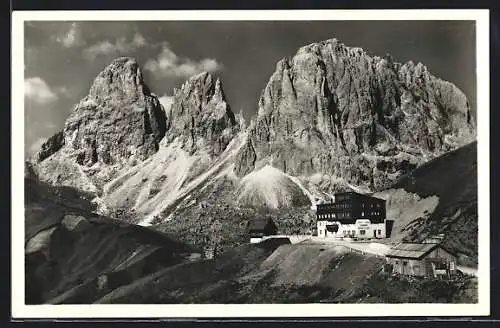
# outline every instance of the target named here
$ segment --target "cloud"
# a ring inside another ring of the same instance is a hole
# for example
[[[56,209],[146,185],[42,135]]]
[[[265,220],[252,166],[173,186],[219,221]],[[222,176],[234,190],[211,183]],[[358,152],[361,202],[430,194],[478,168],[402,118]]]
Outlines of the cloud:
[[[107,40],[94,44],[90,46],[83,51],[83,57],[89,60],[92,60],[99,56],[104,55],[108,56],[113,55],[115,56],[121,54],[129,53],[147,45],[146,39],[140,34],[136,33],[130,41],[129,41],[124,37],[116,39],[114,42]]]
[[[45,104],[56,101],[58,98],[57,94],[56,94],[42,78],[38,77],[31,77],[24,80],[24,93],[26,97],[40,104]]]
[[[158,76],[163,77],[189,77],[204,71],[212,72],[217,71],[222,69],[222,65],[212,58],[206,58],[199,61],[195,61],[186,57],[180,57],[171,50],[168,44],[163,43],[161,52],[156,59],[151,59],[146,62],[144,66],[144,69],[149,71]]]
[[[61,86],[59,87],[54,88],[55,93],[59,95],[61,95],[67,98],[69,98],[73,96],[73,95],[66,87],[62,86],[61,88]]]
[[[166,113],[168,113],[174,101],[174,97],[173,96],[169,96],[165,94],[165,95],[162,96],[158,98],[159,102],[162,104],[164,108]]]
[[[60,43],[65,47],[70,48],[74,46],[80,46],[85,44],[85,40],[84,42],[81,31],[78,24],[76,23],[72,23],[70,28],[67,32],[67,33],[62,36],[58,36],[55,40]]]

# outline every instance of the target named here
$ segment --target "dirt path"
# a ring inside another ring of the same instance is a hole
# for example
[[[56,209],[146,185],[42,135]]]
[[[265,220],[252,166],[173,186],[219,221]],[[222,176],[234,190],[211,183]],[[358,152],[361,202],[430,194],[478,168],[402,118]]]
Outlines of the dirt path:
[[[313,236],[284,235],[279,235],[266,238],[266,239],[275,237],[285,238],[289,238],[292,244],[299,243],[299,242],[313,244],[320,244],[326,246],[336,247],[341,246],[360,252],[380,256],[384,256],[390,250],[390,246],[388,245],[376,242],[352,242],[334,239],[332,238],[325,238]]]

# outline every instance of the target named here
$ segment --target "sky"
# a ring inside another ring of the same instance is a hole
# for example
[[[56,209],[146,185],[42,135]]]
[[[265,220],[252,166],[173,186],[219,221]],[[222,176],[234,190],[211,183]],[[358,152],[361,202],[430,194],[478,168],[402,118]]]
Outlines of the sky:
[[[208,71],[220,76],[229,103],[235,113],[241,111],[248,120],[256,113],[259,97],[280,58],[294,55],[301,46],[335,37],[348,46],[360,47],[373,56],[383,56],[389,52],[397,62],[411,61],[424,63],[432,74],[455,84],[466,94],[474,112],[476,99],[475,23],[471,21],[182,21],[102,22],[32,21],[25,23],[25,79],[24,86],[25,108],[25,155],[36,151],[44,140],[62,129],[66,119],[76,103],[87,94],[95,76],[101,71],[116,57],[125,56],[135,57],[141,66],[146,83],[164,104],[168,104],[173,94],[173,87],[179,87],[189,77],[203,71]]]

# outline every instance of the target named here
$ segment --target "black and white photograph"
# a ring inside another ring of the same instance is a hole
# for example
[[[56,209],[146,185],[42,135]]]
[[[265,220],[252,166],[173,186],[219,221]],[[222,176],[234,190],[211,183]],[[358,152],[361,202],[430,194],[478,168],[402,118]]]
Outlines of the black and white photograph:
[[[19,179],[18,217],[13,224],[13,252],[19,265],[12,268],[22,308],[51,305],[50,311],[70,305],[87,313],[105,304],[153,306],[159,316],[172,317],[172,312],[160,312],[163,305],[221,306],[222,311],[238,304],[239,317],[259,313],[253,305],[264,305],[273,317],[272,307],[317,306],[317,313],[343,315],[335,306],[353,305],[353,315],[370,315],[376,304],[389,315],[402,306],[401,311],[436,314],[441,305],[445,315],[488,312],[489,230],[488,123],[488,77],[480,66],[488,65],[488,47],[481,49],[480,17],[488,17],[488,11],[464,11],[427,15],[422,10],[407,19],[380,11],[371,20],[353,10],[345,14],[319,15],[317,20],[307,13],[228,14],[223,12],[202,19],[171,13],[165,19],[114,15],[43,14],[19,18],[17,86],[15,96],[19,139],[13,149],[24,161],[24,183]]]

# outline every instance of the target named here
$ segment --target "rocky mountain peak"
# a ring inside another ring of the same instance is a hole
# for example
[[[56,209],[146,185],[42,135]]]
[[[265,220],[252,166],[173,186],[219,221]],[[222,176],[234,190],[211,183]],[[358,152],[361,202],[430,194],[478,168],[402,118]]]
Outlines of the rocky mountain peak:
[[[163,109],[156,96],[152,94],[145,83],[138,63],[134,58],[122,57],[114,60],[97,75],[88,93],[73,109],[65,123],[64,130],[49,138],[37,155],[38,162],[42,162],[61,149],[65,159],[85,167],[91,167],[95,164],[116,166],[131,165],[147,158],[157,151],[160,141],[166,133],[166,118]]]
[[[238,129],[239,125],[228,103],[223,89],[221,80],[214,77],[211,73],[203,72],[187,80],[180,89],[174,89],[174,99],[167,120],[167,133],[169,141],[179,137],[182,141],[184,146],[188,151],[193,152],[201,147],[207,149],[211,154],[216,155],[223,151]]]
[[[260,166],[270,164],[292,175],[299,176],[322,175],[334,180],[374,189],[379,188],[431,158],[464,145],[475,138],[475,130],[466,96],[455,86],[432,75],[422,63],[409,62],[402,64],[394,62],[390,54],[383,57],[370,56],[361,48],[344,46],[337,38],[302,46],[294,56],[280,60],[263,91],[258,104],[258,115],[249,125],[249,147],[242,147],[235,173],[241,176]]]
[[[140,101],[144,101],[144,96],[149,95],[150,91],[145,84],[143,78],[138,62],[135,58],[127,57],[121,57],[114,60],[102,71],[96,77],[89,91],[89,98],[99,103],[104,103],[107,101],[118,101],[126,103],[130,103]]]

